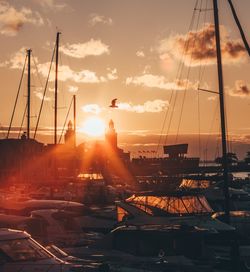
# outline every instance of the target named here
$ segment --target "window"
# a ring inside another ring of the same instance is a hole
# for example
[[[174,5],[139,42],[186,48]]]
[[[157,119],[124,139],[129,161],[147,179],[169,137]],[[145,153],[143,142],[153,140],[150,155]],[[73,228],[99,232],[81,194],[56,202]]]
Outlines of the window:
[[[14,239],[16,240],[11,240],[1,241],[0,244],[0,250],[9,257],[12,261],[16,262],[17,261],[31,261],[45,259],[53,257],[46,251],[31,239]]]

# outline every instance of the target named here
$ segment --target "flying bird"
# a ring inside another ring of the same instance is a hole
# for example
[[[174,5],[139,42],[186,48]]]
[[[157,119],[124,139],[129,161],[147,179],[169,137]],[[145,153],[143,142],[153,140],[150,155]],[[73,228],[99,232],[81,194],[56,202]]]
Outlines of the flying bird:
[[[111,105],[108,107],[114,108],[118,108],[118,106],[116,104],[117,98],[116,98],[111,101]]]

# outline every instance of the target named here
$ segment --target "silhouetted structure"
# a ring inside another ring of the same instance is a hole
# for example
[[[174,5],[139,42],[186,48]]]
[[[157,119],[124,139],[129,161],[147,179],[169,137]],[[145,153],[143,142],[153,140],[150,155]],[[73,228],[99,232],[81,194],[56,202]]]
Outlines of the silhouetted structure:
[[[68,123],[68,127],[66,132],[64,136],[65,145],[67,145],[67,147],[74,148],[75,146],[75,132],[73,128],[73,123],[72,125],[71,119]]]
[[[164,154],[169,155],[167,156],[171,159],[177,159],[184,158],[185,154],[187,154],[188,148],[188,144],[176,144],[178,145],[173,145],[163,146],[164,152]]]
[[[114,123],[112,119],[109,122],[109,127],[105,135],[106,142],[113,150],[117,150],[118,149],[117,146],[117,134],[114,127]]]
[[[152,175],[167,174],[169,175],[190,172],[188,171],[198,169],[199,165],[199,158],[189,158],[185,156],[188,151],[188,144],[179,144],[173,145],[163,146],[164,152],[165,157],[151,158],[142,157],[138,158],[134,158],[132,161],[132,170],[135,175]]]

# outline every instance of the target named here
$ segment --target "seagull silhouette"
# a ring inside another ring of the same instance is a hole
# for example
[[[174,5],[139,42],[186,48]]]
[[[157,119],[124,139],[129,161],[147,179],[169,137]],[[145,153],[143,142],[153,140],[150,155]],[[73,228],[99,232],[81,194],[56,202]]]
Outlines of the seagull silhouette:
[[[111,105],[108,107],[117,108],[119,107],[116,105],[117,98],[116,98],[111,101]]]

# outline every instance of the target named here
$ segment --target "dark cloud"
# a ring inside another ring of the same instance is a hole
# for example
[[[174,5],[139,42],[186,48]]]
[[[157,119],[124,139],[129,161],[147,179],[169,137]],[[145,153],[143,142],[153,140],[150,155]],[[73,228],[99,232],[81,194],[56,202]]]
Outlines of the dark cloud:
[[[235,83],[235,88],[230,90],[229,89],[229,94],[232,96],[242,97],[242,98],[246,97],[250,98],[250,89],[249,85],[247,85],[244,81],[240,80],[237,80]]]
[[[242,57],[246,53],[245,48],[242,42],[238,41],[227,41],[224,45],[222,49],[222,52],[226,54],[232,58],[233,58],[237,59]]]
[[[186,65],[196,66],[201,64],[214,64],[216,61],[216,53],[215,32],[213,24],[206,24],[204,27],[197,31],[191,31],[184,35],[177,35],[173,36],[166,40],[161,41],[159,49],[160,54],[164,54],[166,52],[170,50],[173,52],[173,56],[178,58],[182,57],[184,51],[185,55],[184,61]],[[241,61],[245,58],[246,52],[244,46],[242,42],[238,40],[229,40],[225,27],[221,25],[221,49],[223,57],[223,62],[228,63]]]
[[[25,23],[29,23],[31,24],[40,26],[44,24],[44,22],[42,18],[38,12],[34,12],[31,10],[27,8],[23,7],[19,10],[15,9],[15,7],[11,6],[8,2],[4,1],[0,1],[0,33],[7,36],[15,36],[21,29]]]

